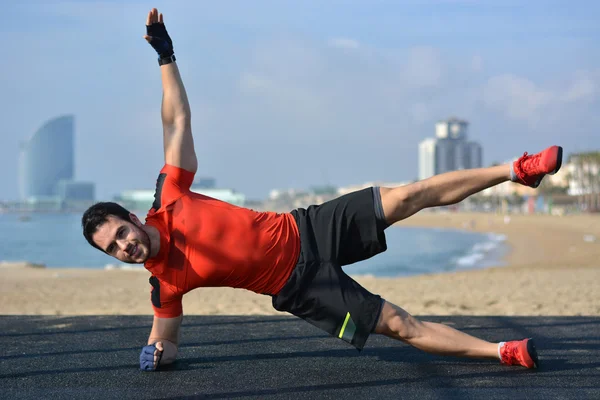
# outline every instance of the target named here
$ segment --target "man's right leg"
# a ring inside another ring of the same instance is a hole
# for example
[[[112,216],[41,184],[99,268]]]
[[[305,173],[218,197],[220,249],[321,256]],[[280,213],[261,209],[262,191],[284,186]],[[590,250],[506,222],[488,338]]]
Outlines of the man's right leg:
[[[512,180],[536,188],[545,174],[553,174],[559,170],[562,159],[562,149],[558,146],[552,146],[539,153],[532,156],[526,153],[514,163],[491,167],[454,171],[433,176],[427,179],[403,186],[394,188],[380,188],[383,211],[386,221],[390,225],[408,217],[425,208],[456,204],[473,194],[506,181]]]
[[[425,208],[455,204],[473,194],[511,179],[510,164],[491,167],[454,171],[441,174],[404,186],[393,188],[380,188],[383,209],[386,221],[390,225],[408,217]]]

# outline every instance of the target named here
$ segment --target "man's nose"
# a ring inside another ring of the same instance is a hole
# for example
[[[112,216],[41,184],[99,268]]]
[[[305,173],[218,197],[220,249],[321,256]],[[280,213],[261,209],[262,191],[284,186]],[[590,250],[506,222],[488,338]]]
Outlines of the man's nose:
[[[124,240],[118,240],[117,243],[120,249],[125,252],[127,249],[128,245],[126,241]]]

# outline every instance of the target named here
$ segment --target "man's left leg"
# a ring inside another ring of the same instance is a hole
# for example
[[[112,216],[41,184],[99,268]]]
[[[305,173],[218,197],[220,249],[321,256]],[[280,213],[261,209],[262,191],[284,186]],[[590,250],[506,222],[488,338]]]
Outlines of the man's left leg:
[[[403,309],[385,300],[374,332],[404,342],[428,353],[443,356],[452,356],[474,358],[483,358],[500,360],[502,364],[519,365],[529,368],[538,368],[538,357],[533,340],[529,339],[496,343],[489,342],[470,335],[443,324],[418,320]]]
[[[552,146],[534,155],[525,154],[513,163],[492,167],[454,171],[442,174],[404,186],[393,188],[380,187],[383,210],[386,221],[390,225],[406,218],[425,208],[456,204],[471,195],[506,181],[512,180],[531,187],[537,187],[544,175],[556,173],[561,166],[562,156],[562,149],[558,146]]]

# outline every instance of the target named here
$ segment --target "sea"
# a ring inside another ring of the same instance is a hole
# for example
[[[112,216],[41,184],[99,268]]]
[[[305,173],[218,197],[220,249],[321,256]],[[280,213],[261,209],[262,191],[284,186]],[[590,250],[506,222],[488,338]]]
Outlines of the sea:
[[[377,277],[395,277],[489,267],[493,265],[502,265],[502,259],[508,250],[504,235],[490,233],[484,234],[458,230],[428,228],[398,227],[394,226],[386,230],[388,250],[370,259],[344,267],[349,275],[369,275]],[[110,269],[132,266],[119,265],[118,261],[91,247],[83,237],[81,229],[81,215],[73,213],[49,214],[45,213],[28,214],[27,218],[13,213],[0,214],[0,262],[26,262],[42,264],[49,268],[71,268]]]

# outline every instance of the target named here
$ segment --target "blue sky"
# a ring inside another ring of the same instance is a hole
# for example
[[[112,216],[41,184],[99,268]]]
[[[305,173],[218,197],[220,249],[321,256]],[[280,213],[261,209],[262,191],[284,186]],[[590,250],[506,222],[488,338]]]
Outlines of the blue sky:
[[[600,2],[590,1],[307,1],[3,1],[3,23],[0,27],[4,57],[0,78],[2,119],[0,166],[6,173],[1,176],[0,199],[11,200],[18,196],[16,167],[19,141],[29,138],[49,118],[68,113],[76,115],[76,179],[96,181],[99,199],[109,199],[123,189],[152,187],[163,163],[160,115],[161,83],[155,53],[142,38],[147,11],[156,6],[164,14],[191,103],[193,130],[201,175],[216,177],[219,186],[235,188],[251,198],[264,198],[272,188],[305,187],[326,183],[343,185],[373,181],[397,182],[417,178],[417,147],[420,140],[433,136],[435,122],[453,115],[470,121],[470,137],[484,145],[484,164],[502,161],[557,143],[568,153],[600,149]]]

